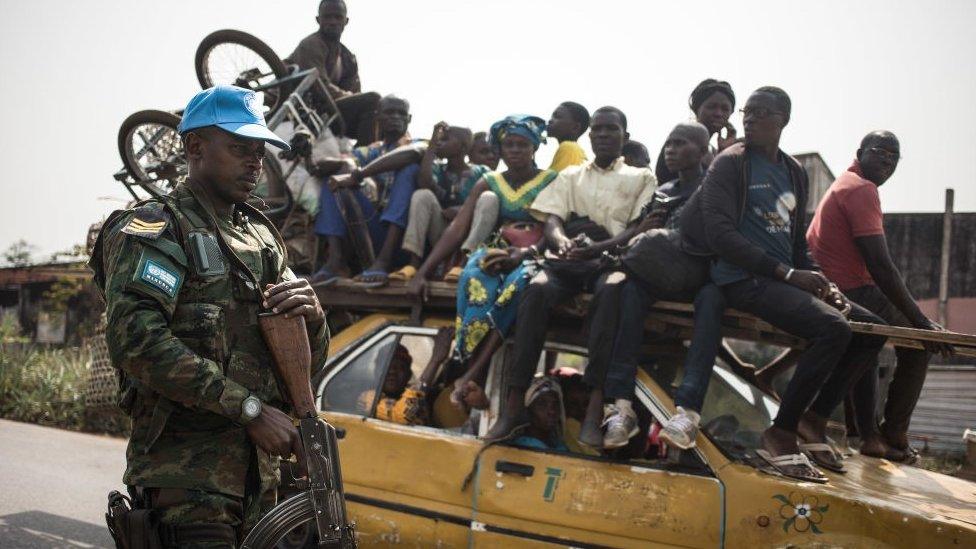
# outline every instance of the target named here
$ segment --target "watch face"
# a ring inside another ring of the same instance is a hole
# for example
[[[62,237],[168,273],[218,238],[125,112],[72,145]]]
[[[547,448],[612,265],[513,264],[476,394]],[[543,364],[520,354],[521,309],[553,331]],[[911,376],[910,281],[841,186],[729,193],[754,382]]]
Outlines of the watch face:
[[[243,411],[246,416],[251,417],[255,417],[259,414],[261,407],[260,401],[256,399],[249,398],[244,401],[243,406]]]

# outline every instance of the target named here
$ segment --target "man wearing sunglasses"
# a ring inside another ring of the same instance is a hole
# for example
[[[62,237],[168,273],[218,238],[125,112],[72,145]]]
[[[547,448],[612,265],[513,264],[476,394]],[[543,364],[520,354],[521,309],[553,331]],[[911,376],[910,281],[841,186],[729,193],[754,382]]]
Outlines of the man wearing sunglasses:
[[[757,453],[782,474],[804,480],[826,483],[826,477],[810,463],[802,451],[824,468],[844,473],[840,456],[826,443],[826,421],[847,392],[853,379],[872,366],[885,338],[853,333],[842,313],[821,299],[829,292],[829,282],[809,255],[805,235],[808,182],[806,173],[797,161],[779,149],[780,135],[790,119],[791,102],[787,93],[776,87],[762,87],[751,95],[743,108],[745,142],[732,145],[717,156],[710,167],[699,193],[689,201],[680,221],[683,247],[687,252],[715,256],[710,278],[721,288],[728,306],[753,315],[808,342],[797,363],[795,373],[783,394],[781,404],[772,426],[763,433]],[[854,304],[851,319],[875,321],[876,316]],[[798,436],[806,445],[798,446]]]
[[[896,136],[887,130],[868,133],[862,140],[854,162],[830,187],[818,207],[807,233],[807,239],[812,253],[827,275],[850,299],[875,313],[891,325],[931,330],[943,330],[940,326],[926,317],[919,308],[890,256],[886,243],[878,188],[892,176],[900,159],[900,144]],[[925,350],[896,348],[897,364],[889,390],[880,432],[875,422],[875,404],[877,397],[877,376],[865,375],[856,384],[851,394],[857,430],[862,442],[861,454],[895,460],[913,461],[917,455],[908,444],[907,433],[911,417],[926,375],[930,352],[951,353],[951,346],[932,345]]]

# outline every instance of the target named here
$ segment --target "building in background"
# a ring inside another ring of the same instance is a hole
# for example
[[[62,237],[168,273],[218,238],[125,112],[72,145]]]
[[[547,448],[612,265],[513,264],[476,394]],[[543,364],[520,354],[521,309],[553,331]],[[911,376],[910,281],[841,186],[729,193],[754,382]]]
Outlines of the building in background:
[[[0,320],[19,326],[21,334],[38,343],[59,344],[78,341],[78,337],[86,335],[79,332],[95,303],[91,302],[90,290],[91,272],[83,262],[53,263],[0,268]]]

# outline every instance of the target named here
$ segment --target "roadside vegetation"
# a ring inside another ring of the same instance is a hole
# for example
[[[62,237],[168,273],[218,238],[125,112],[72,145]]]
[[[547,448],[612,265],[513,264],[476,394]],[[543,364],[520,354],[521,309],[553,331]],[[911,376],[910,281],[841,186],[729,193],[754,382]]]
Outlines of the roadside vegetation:
[[[113,410],[94,413],[86,408],[86,395],[89,379],[90,354],[86,347],[58,347],[32,343],[20,334],[17,322],[8,316],[0,319],[0,418],[78,431],[99,432],[118,435],[127,433],[128,421]]]

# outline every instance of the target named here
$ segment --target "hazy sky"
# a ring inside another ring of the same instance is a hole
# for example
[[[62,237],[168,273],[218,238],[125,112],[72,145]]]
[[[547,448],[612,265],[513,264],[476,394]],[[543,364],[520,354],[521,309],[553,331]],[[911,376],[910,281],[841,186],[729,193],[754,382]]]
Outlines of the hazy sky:
[[[672,125],[688,117],[687,95],[706,76],[731,81],[741,105],[750,91],[767,83],[785,88],[793,99],[793,115],[782,145],[789,152],[819,151],[836,174],[846,168],[861,137],[871,129],[891,129],[901,137],[904,160],[880,193],[886,211],[941,211],[944,187],[955,187],[957,211],[976,210],[976,166],[970,153],[976,136],[976,77],[971,58],[976,51],[976,1],[677,2],[564,0],[424,1],[347,0],[351,20],[343,40],[358,56],[364,89],[402,95],[412,101],[414,136],[427,137],[433,124],[440,119],[481,129],[512,111],[547,116],[560,101],[572,99],[591,109],[610,103],[627,112],[632,136],[648,145],[654,157]],[[128,115],[143,108],[180,109],[198,89],[192,60],[199,41],[213,29],[236,28],[259,36],[284,57],[313,29],[317,0],[261,1],[228,0],[108,1],[0,0],[0,121],[0,150],[7,151],[0,169],[0,250],[23,237],[45,255],[83,241],[88,225],[124,203],[127,193],[110,176],[121,167],[116,141],[119,124]],[[539,153],[540,164],[549,160],[551,148]],[[741,132],[741,115],[732,117]]]

